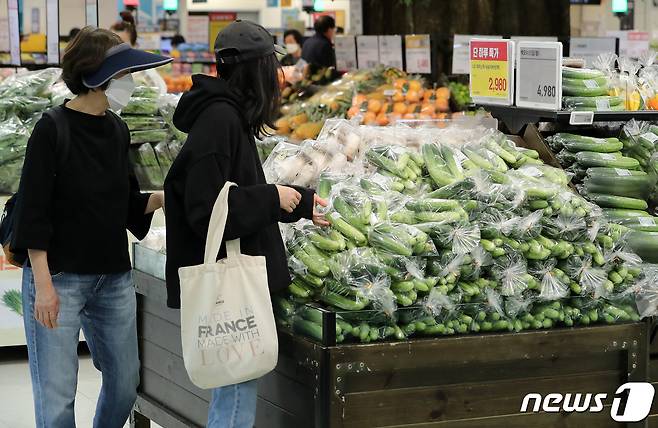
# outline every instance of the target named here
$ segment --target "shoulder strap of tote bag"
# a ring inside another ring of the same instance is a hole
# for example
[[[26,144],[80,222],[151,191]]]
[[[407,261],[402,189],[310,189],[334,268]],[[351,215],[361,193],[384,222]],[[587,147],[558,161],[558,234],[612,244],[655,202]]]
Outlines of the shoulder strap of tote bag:
[[[223,239],[228,213],[228,199],[230,188],[237,185],[231,182],[226,182],[219,194],[214,205],[210,220],[206,242],[204,260],[204,264],[212,264],[216,263],[220,247]],[[240,254],[240,238],[226,242],[227,256],[229,257]]]

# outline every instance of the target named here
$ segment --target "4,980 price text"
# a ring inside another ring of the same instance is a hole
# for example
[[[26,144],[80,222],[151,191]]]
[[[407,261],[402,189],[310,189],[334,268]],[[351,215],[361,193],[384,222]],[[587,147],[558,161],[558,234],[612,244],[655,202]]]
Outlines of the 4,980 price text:
[[[552,98],[556,97],[556,86],[546,85],[539,85],[536,94],[540,97],[552,97]]]

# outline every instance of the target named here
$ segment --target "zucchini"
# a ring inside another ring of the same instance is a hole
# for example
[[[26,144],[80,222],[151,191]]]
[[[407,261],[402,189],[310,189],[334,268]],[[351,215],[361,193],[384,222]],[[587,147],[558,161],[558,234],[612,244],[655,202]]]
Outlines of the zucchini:
[[[597,77],[589,79],[571,78],[563,77],[562,82],[564,86],[576,86],[589,88],[596,87],[608,87],[608,79],[605,77]]]
[[[644,262],[651,263],[658,263],[658,232],[650,232],[634,231],[629,234],[628,242],[631,248],[642,258]]]
[[[564,147],[571,152],[577,152],[586,151],[604,153],[610,153],[619,152],[623,147],[623,143],[615,138],[602,139],[585,137],[587,138],[570,139],[563,142]]]
[[[309,321],[300,317],[298,317],[293,320],[293,327],[294,331],[311,338],[321,341],[323,340],[322,325],[312,321]]]
[[[577,68],[562,66],[562,75],[564,78],[585,80],[588,79],[605,78],[605,74],[598,70],[593,69]]]
[[[587,198],[601,207],[626,209],[637,210],[644,210],[648,208],[648,205],[645,200],[620,196],[596,193],[588,193]]]
[[[576,154],[576,160],[578,164],[585,168],[594,167],[607,167],[631,169],[635,169],[639,167],[639,162],[635,159],[623,156],[619,153],[617,153],[580,152]]]
[[[589,97],[602,96],[607,95],[609,89],[605,86],[601,87],[589,87],[573,85],[563,85],[563,95],[568,96]]]
[[[600,104],[607,102],[607,105],[611,107],[622,105],[624,100],[622,97],[616,96],[607,96],[587,97],[563,96],[563,102],[566,107],[580,107],[599,108]]]
[[[614,221],[616,220],[637,217],[653,217],[645,211],[640,210],[618,209],[604,208],[603,213],[606,217]]]

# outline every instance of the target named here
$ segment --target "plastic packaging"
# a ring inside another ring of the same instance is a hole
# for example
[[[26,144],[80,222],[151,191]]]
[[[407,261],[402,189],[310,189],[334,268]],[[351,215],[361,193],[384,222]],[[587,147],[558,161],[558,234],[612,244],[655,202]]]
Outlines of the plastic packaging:
[[[569,278],[563,271],[557,268],[557,261],[554,259],[547,259],[549,260],[534,262],[530,270],[533,275],[541,279],[539,298],[545,301],[552,301],[561,299],[569,295]]]

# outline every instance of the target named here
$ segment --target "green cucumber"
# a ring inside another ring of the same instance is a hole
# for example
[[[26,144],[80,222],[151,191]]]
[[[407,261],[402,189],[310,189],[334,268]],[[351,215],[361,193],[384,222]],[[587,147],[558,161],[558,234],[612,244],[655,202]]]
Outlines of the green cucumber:
[[[600,87],[589,87],[574,85],[563,85],[563,95],[567,96],[590,97],[600,96],[604,96],[608,94],[608,89],[606,86]]]
[[[339,213],[335,212],[331,212],[326,214],[326,218],[329,223],[349,240],[358,246],[365,246],[368,242],[366,237],[363,233],[353,226],[344,220]]]
[[[430,211],[441,211],[452,210],[460,207],[461,203],[457,200],[443,199],[420,199],[418,200],[411,201],[405,204],[405,207],[410,210],[417,212]]]
[[[644,210],[648,208],[648,204],[644,200],[640,199],[611,195],[592,193],[588,193],[587,198],[601,207],[637,210]]]
[[[563,66],[562,69],[562,74],[563,78],[574,79],[578,79],[582,80],[589,79],[605,78],[605,74],[598,70],[592,69],[578,68]]]

